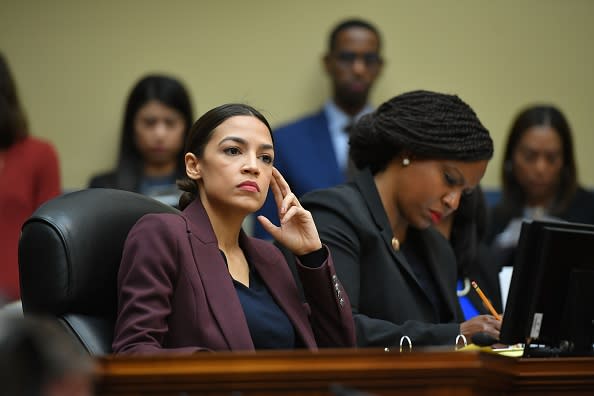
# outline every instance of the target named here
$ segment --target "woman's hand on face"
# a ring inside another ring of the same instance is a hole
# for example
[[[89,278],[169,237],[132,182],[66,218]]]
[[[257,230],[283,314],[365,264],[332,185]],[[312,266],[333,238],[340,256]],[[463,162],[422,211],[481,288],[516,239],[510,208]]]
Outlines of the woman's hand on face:
[[[494,316],[490,315],[479,315],[468,320],[460,324],[460,333],[464,335],[468,340],[471,340],[473,335],[477,333],[484,333],[492,337],[497,340],[499,340],[501,324],[501,321],[497,320]]]
[[[288,184],[277,169],[273,168],[271,183],[271,187],[274,198],[277,205],[280,222],[280,227],[275,226],[269,219],[264,216],[258,216],[258,219],[266,231],[277,241],[283,245],[296,255],[303,255],[320,249],[322,245],[314,222],[311,213],[303,208],[297,198],[291,191]]]

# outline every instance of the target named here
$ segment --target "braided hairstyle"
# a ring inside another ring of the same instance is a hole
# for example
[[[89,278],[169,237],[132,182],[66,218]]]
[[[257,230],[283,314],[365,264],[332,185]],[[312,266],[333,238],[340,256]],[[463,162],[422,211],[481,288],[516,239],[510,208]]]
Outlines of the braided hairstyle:
[[[396,96],[381,105],[376,111],[361,118],[352,129],[349,142],[351,157],[358,169],[368,167],[373,175],[385,169],[390,161],[404,151],[415,158],[469,161],[488,160],[493,156],[493,142],[487,129],[483,126],[472,108],[457,96],[421,90],[417,90]]]
[[[204,150],[218,126],[228,119],[235,116],[253,116],[262,122],[268,129],[272,138],[272,130],[266,118],[256,109],[246,104],[231,103],[221,105],[210,110],[200,117],[192,126],[186,141],[184,153],[192,153],[198,158],[203,158]],[[197,182],[186,175],[183,179],[177,181],[178,188],[183,191],[179,201],[179,207],[182,211],[193,201],[199,196],[198,186]]]

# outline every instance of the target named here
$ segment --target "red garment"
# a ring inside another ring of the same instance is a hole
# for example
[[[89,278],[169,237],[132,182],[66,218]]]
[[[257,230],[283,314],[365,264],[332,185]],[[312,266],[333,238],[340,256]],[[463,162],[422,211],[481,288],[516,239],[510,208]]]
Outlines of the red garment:
[[[18,242],[22,225],[35,210],[40,205],[49,199],[59,195],[61,191],[58,156],[52,145],[37,138],[27,137],[11,146],[4,154],[3,159],[0,163],[0,295],[10,300],[15,300],[20,298],[18,271]]]

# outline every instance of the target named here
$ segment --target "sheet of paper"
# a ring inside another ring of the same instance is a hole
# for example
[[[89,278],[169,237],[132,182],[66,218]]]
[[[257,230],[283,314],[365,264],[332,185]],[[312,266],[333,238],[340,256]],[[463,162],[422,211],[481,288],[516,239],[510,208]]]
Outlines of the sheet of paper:
[[[504,266],[499,273],[499,278],[501,290],[502,302],[503,308],[505,311],[505,307],[508,294],[513,271],[513,267],[509,266]]]

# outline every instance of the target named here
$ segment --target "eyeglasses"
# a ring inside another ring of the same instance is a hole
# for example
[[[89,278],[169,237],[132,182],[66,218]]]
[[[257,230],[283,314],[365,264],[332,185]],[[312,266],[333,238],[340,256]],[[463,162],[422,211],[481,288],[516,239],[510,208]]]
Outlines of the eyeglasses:
[[[358,58],[360,60],[368,67],[376,67],[381,64],[382,60],[381,56],[377,53],[373,52],[359,54],[354,52],[346,51],[342,51],[335,54],[334,55],[338,62],[346,66],[352,66]]]

